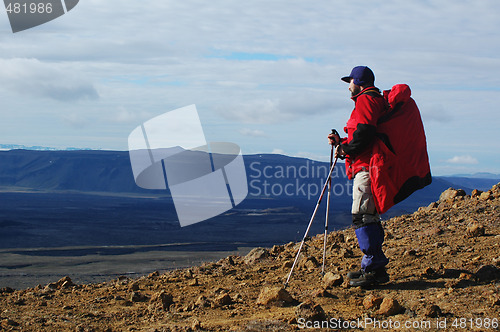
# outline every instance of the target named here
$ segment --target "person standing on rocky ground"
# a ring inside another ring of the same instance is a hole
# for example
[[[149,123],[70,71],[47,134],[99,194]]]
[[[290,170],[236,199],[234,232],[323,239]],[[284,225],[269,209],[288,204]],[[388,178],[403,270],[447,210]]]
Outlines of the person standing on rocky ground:
[[[355,103],[355,107],[344,129],[348,137],[341,139],[337,134],[330,134],[328,138],[331,144],[336,145],[335,156],[346,160],[346,169],[348,178],[353,180],[353,193],[352,218],[359,246],[364,254],[359,271],[352,271],[347,274],[351,286],[367,286],[389,282],[389,277],[385,267],[389,261],[382,249],[384,238],[384,232],[374,200],[371,188],[371,182],[369,170],[373,144],[377,128],[377,122],[386,109],[384,99],[379,89],[374,86],[375,77],[371,69],[365,66],[358,66],[353,68],[351,74],[341,79],[349,84],[349,89],[351,93],[351,98]]]

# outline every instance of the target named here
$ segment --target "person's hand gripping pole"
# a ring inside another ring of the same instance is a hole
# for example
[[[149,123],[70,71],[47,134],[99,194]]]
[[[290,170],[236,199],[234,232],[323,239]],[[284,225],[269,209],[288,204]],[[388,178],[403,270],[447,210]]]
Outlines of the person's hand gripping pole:
[[[335,151],[334,155],[336,159],[337,158],[344,159],[346,155],[342,148],[340,135],[339,134],[335,129],[332,129],[332,131],[328,136],[330,146],[331,144],[332,146],[332,150],[334,146],[335,147]]]

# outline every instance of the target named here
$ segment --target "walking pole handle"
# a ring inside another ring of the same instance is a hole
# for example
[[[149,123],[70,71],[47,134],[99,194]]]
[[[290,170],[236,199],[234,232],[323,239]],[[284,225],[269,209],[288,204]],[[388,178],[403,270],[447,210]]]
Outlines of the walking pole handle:
[[[340,143],[340,136],[337,130],[335,129],[331,129],[331,134],[329,135],[333,135],[339,138],[339,145]],[[334,140],[334,144],[332,144],[332,146],[336,146],[338,145],[336,141],[337,140]]]

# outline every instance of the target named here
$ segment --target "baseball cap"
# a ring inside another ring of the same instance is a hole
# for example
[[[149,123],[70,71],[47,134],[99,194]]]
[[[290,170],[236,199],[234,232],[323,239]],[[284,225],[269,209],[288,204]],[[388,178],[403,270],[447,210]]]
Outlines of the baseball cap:
[[[358,66],[353,68],[350,75],[348,76],[342,77],[341,80],[350,83],[351,79],[354,79],[354,84],[362,86],[373,85],[375,78],[374,74],[370,68],[366,66]]]

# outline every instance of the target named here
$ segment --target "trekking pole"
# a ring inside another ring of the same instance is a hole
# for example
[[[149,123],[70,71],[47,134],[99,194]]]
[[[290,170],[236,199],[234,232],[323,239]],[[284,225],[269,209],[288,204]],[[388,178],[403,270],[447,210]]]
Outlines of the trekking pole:
[[[328,188],[327,199],[326,208],[325,223],[324,242],[323,251],[322,270],[321,275],[324,276],[325,272],[326,251],[327,239],[328,228],[329,210],[330,205],[331,189],[331,180],[332,182],[331,175],[328,179]],[[330,167],[332,167],[334,148],[334,144],[331,144],[330,165]],[[338,132],[334,129],[332,129],[332,134],[337,134],[338,136]]]
[[[312,215],[305,233],[297,253],[293,264],[291,268],[290,272],[284,285],[285,290],[291,277],[294,269],[297,263],[301,251],[308,234],[313,221],[320,205],[320,204],[325,192],[328,185],[328,179],[330,178],[338,159],[336,156],[334,162],[331,167],[327,178],[323,187],[322,191],[315,208]]]

